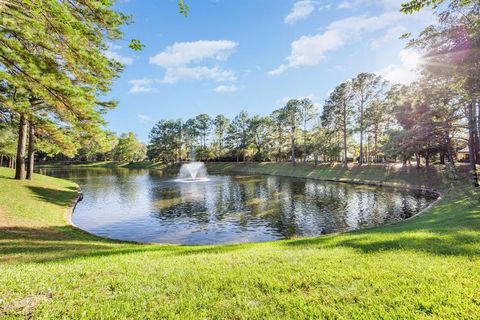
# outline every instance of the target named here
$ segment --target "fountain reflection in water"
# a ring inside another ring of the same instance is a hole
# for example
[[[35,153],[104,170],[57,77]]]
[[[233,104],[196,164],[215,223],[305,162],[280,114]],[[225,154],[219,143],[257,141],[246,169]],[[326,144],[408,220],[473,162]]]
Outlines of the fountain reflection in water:
[[[182,182],[196,182],[209,181],[207,170],[203,162],[191,162],[182,165],[180,169],[178,177],[175,181]]]

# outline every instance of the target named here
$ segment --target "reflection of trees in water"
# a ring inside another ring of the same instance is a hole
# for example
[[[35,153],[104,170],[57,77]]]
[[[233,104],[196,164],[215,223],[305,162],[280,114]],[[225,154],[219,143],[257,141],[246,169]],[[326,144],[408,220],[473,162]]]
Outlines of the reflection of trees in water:
[[[305,191],[302,196],[302,206],[300,212],[303,213],[302,221],[299,225],[302,235],[308,235],[324,233],[331,233],[331,232],[344,229],[346,225],[347,207],[349,195],[349,189],[339,184],[337,185],[330,183],[323,183],[315,181],[307,181],[305,187]]]
[[[206,207],[206,193],[208,189],[206,189],[204,183],[176,183],[170,182],[166,184],[164,182],[158,184],[151,193],[153,207],[153,216],[157,219],[161,221],[175,220],[181,217],[184,219],[199,223],[209,223],[209,216]]]
[[[416,195],[392,189],[386,189],[300,179],[266,176],[213,176],[211,181],[202,183],[178,183],[165,176],[142,170],[116,170],[101,168],[80,169],[56,172],[54,175],[75,180],[83,187],[86,195],[93,204],[90,208],[100,208],[96,201],[104,206],[111,203],[109,214],[131,207],[139,219],[147,217],[156,219],[159,223],[155,223],[158,232],[174,233],[178,232],[204,234],[206,238],[216,237],[234,239],[244,237],[263,240],[313,235],[356,229],[385,223],[411,216],[429,203],[422,195]],[[116,228],[122,225],[117,223]]]
[[[275,177],[253,177],[243,176],[239,178],[232,176],[224,179],[212,186],[207,187],[203,184],[188,184],[180,187],[180,195],[172,196],[172,189],[167,196],[158,196],[163,199],[173,199],[168,202],[170,208],[166,211],[171,218],[179,217],[182,213],[193,215],[196,221],[206,223],[227,221],[242,229],[262,225],[284,237],[315,235],[356,229],[380,224],[403,218],[424,207],[415,197],[406,193],[375,188],[333,183],[325,183],[316,181]]]
[[[79,185],[83,192],[85,201],[96,203],[102,203],[106,205],[121,202],[128,204],[136,203],[139,193],[144,191],[146,182],[147,174],[147,170],[135,170],[115,168],[86,168],[76,167],[65,169],[49,169],[45,170],[45,174],[71,180],[75,182]]]

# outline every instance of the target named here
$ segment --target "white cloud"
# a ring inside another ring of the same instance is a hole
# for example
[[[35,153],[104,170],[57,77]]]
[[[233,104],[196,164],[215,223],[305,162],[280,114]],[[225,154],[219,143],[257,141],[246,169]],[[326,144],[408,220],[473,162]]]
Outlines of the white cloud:
[[[238,45],[236,42],[224,40],[213,41],[201,40],[200,41],[175,43],[172,45],[167,47],[166,50],[154,56],[149,59],[150,63],[158,65],[167,68],[178,67],[185,66],[192,63],[199,62],[206,59],[219,60],[221,61],[226,60],[233,51]]]
[[[129,91],[129,93],[147,93],[152,92],[154,91],[153,86],[159,80],[155,79],[151,79],[145,78],[144,79],[140,79],[130,80],[129,82],[132,86]]]
[[[352,41],[360,39],[365,33],[369,33],[377,31],[396,24],[405,16],[399,12],[387,12],[380,15],[370,17],[362,16],[355,16],[332,22],[323,33],[311,36],[303,36],[291,43],[291,54],[286,58],[287,63],[281,65],[268,73],[271,75],[277,75],[282,73],[288,69],[303,66],[309,66],[316,65],[325,59],[328,52],[334,51]]]
[[[178,68],[168,68],[163,79],[149,78],[138,79],[130,80],[129,82],[132,86],[129,91],[129,93],[146,93],[155,92],[154,84],[163,83],[175,83],[180,80],[188,79],[197,80],[202,80],[206,79],[220,82],[235,81],[236,79],[235,75],[232,71],[223,69],[216,67],[208,68],[210,67],[180,67]]]
[[[293,7],[289,13],[284,19],[284,22],[290,24],[297,22],[298,20],[302,20],[308,18],[312,13],[315,9],[316,2],[315,1],[307,0],[303,0],[295,3]]]
[[[109,49],[112,50],[118,50],[122,48],[123,47],[119,45],[114,43],[109,42],[108,45]]]
[[[165,68],[164,83],[174,83],[183,79],[191,79],[200,80],[207,79],[217,81],[235,81],[236,77],[233,71],[223,69],[218,66],[210,67],[211,66],[194,65],[203,61],[208,60],[219,62],[227,60],[239,43],[226,40],[218,40],[214,41],[206,40],[191,42],[179,42],[167,47],[164,51],[150,58],[148,62]]]
[[[392,64],[381,70],[376,73],[380,74],[387,80],[393,83],[408,84],[417,80],[418,76],[418,67],[421,62],[421,56],[416,52],[412,50],[405,49],[400,51],[399,56],[402,64]]]
[[[222,93],[232,93],[237,91],[240,89],[237,86],[233,85],[220,85],[214,89],[215,92]]]
[[[403,34],[407,32],[408,30],[407,28],[401,25],[397,25],[397,26],[391,28],[387,30],[387,32],[381,37],[372,40],[371,43],[371,47],[375,49],[380,47],[385,44],[390,42],[393,40],[399,39],[402,35]]]
[[[208,67],[202,66],[200,67],[184,67],[170,68],[166,69],[165,75],[162,82],[169,83],[174,83],[180,80],[184,79],[188,79],[201,80],[206,79],[213,80],[218,82],[229,81],[235,81],[236,79],[234,72],[229,70],[225,70],[218,67]]]
[[[151,122],[151,118],[149,116],[142,114],[138,114],[137,116],[140,122],[143,123],[147,123]]]
[[[121,54],[116,51],[119,50],[123,47],[113,43],[108,43],[108,48],[104,53],[107,58],[115,60],[123,64],[128,65],[133,63],[133,58]]]
[[[333,5],[330,3],[328,4],[324,4],[326,5],[319,6],[318,10],[321,11],[328,11],[332,9]]]
[[[401,4],[405,2],[405,0],[343,0],[338,6],[339,9],[354,9],[358,8],[362,6],[379,6],[390,9],[398,9],[398,11],[401,7]]]

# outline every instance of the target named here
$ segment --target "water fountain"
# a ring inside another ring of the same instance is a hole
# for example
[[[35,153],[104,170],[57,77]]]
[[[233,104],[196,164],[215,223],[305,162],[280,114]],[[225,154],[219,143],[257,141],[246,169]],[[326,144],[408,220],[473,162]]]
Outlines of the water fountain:
[[[208,175],[207,170],[203,162],[188,162],[190,163],[183,164],[180,169],[179,174],[177,181],[184,182],[195,182],[208,181]]]

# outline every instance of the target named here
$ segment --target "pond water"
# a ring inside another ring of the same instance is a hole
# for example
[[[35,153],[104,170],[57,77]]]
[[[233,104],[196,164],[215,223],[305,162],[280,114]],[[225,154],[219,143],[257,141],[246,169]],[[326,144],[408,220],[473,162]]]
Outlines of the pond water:
[[[84,199],[77,206],[72,218],[75,225],[91,233],[115,239],[149,242],[185,244],[207,244],[253,242],[301,237],[348,231],[392,223],[412,216],[433,202],[435,197],[395,189],[353,185],[296,178],[252,175],[209,175],[209,181],[189,183],[176,182],[174,174],[170,176],[154,170],[138,170],[95,168],[68,168],[64,169],[42,169],[40,173],[72,180],[79,184],[84,194]]]

